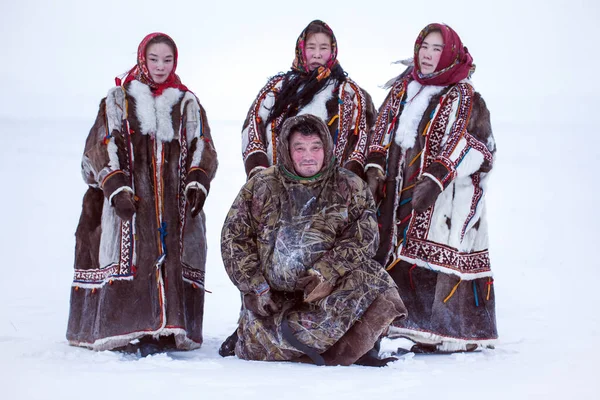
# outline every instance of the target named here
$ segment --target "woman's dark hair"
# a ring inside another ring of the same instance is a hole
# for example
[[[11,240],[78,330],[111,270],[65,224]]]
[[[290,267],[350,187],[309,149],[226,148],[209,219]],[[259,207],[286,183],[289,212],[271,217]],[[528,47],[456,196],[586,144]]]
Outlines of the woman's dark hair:
[[[284,77],[280,93],[276,97],[275,102],[266,121],[267,124],[276,119],[280,116],[284,114],[284,119],[296,113],[298,109],[302,108],[310,102],[316,94],[322,90],[332,80],[337,80],[339,83],[345,80],[347,75],[339,63],[337,63],[332,67],[330,77],[319,81],[316,78],[319,73],[317,69],[313,70],[308,74],[303,74],[297,71],[292,70],[284,74]],[[306,29],[306,38],[317,33],[324,33],[332,39],[331,35],[324,26],[318,23],[311,23]]]
[[[168,45],[172,51],[175,57],[176,55],[177,57],[177,48],[173,40],[169,37],[160,35],[155,37],[150,40],[146,46],[146,53],[148,49],[152,45],[156,44],[161,43]]]

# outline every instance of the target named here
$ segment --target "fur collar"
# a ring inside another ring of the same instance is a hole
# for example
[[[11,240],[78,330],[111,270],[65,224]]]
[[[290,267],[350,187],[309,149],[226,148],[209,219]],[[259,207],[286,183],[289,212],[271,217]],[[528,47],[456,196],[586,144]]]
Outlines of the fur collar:
[[[407,86],[405,101],[406,103],[400,116],[397,131],[395,138],[396,143],[404,149],[411,149],[415,144],[418,126],[428,106],[431,99],[434,95],[438,94],[445,88],[444,86],[422,85],[414,79]]]
[[[136,106],[135,108],[137,120],[138,118],[143,135],[150,135],[158,139],[163,142],[169,142],[175,138],[175,132],[173,128],[173,123],[171,115],[174,105],[180,100],[183,95],[181,90],[174,88],[166,88],[161,95],[154,97],[151,92],[150,87],[134,79],[126,90],[135,100]]]

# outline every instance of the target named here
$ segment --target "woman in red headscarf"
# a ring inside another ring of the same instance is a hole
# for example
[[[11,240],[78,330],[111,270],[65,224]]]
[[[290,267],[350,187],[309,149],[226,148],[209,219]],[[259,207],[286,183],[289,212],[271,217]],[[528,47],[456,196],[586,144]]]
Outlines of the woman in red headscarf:
[[[488,251],[488,236],[485,212],[485,193],[496,150],[486,104],[471,82],[470,77],[474,70],[473,59],[455,31],[443,24],[430,24],[422,30],[416,41],[414,51],[414,67],[393,81],[389,94],[382,104],[370,143],[366,171],[368,183],[378,203],[381,241],[376,258],[384,265],[397,284],[408,311],[408,318],[397,322],[390,330],[390,336],[408,337],[416,343],[412,351],[427,352],[467,351],[492,346],[497,338],[493,282]]]
[[[276,164],[277,150],[277,141],[282,125],[286,118],[297,115],[308,114],[316,115],[327,123],[334,143],[334,154],[338,164],[364,178],[364,166],[368,141],[368,135],[375,119],[375,109],[370,96],[347,76],[337,59],[337,42],[332,30],[326,23],[315,19],[302,32],[296,42],[295,57],[290,71],[273,76],[261,90],[249,111],[242,130],[242,150],[245,169],[248,178],[268,167]]]
[[[174,40],[162,33],[154,33],[145,37],[138,48],[137,63],[128,73],[123,83],[117,78],[117,84],[101,102],[99,113],[87,139],[82,162],[82,174],[89,187],[84,197],[83,208],[76,235],[75,269],[72,287],[67,337],[70,344],[100,350],[123,348],[134,350],[140,349],[142,355],[170,349],[196,349],[202,344],[202,323],[204,299],[204,276],[206,253],[204,203],[217,167],[217,158],[205,112],[195,95],[186,88],[176,74],[178,55]]]

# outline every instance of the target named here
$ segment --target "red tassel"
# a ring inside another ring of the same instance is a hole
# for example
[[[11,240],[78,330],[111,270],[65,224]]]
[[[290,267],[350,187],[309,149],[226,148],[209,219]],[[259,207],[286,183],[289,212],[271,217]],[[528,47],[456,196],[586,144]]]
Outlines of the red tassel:
[[[116,77],[115,78],[115,82],[116,86],[121,86],[122,84],[122,82],[120,78]]]
[[[412,277],[412,273],[413,269],[415,269],[417,265],[416,264],[412,264],[414,265],[409,269],[409,275],[410,285],[413,290],[415,290],[415,286]]]

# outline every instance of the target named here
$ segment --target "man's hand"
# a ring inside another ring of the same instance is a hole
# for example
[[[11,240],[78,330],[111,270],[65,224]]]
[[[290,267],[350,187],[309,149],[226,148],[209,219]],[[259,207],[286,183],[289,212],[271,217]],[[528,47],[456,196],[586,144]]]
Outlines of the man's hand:
[[[366,170],[366,175],[367,183],[372,194],[376,205],[378,205],[384,194],[383,191],[384,181],[385,177],[383,172],[378,168],[373,167]]]
[[[424,211],[434,204],[438,197],[441,192],[441,190],[437,183],[430,178],[425,176],[420,179],[413,190],[412,200],[411,204],[416,212],[422,212]]]
[[[281,305],[277,304],[272,298],[270,290],[269,290],[259,295],[252,293],[246,293],[243,298],[245,307],[249,310],[258,315],[263,317],[267,317],[276,313],[281,310]]]
[[[328,296],[333,290],[334,286],[329,283],[324,281],[318,274],[310,274],[299,279],[296,286],[296,290],[303,290],[304,294],[304,302],[308,303],[318,301]]]
[[[123,190],[115,195],[112,200],[112,204],[115,209],[116,214],[123,220],[127,220],[131,219],[134,214],[136,210],[134,196],[131,192]]]

